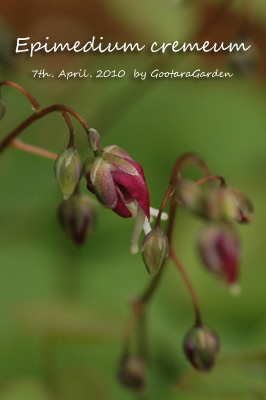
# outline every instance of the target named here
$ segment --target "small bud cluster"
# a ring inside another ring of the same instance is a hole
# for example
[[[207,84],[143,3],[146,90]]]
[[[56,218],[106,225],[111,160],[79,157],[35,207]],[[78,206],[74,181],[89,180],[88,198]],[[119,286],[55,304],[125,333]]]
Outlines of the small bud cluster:
[[[83,165],[79,151],[72,144],[60,153],[55,163],[55,176],[62,194],[65,201],[59,206],[59,216],[60,222],[65,230],[77,244],[82,244],[86,237],[90,235],[94,227],[96,219],[96,214],[95,207],[90,198],[80,195],[76,193],[80,180],[83,174],[86,178],[88,190],[94,194],[103,206],[112,210],[119,215],[125,218],[140,216],[149,219],[150,217],[150,209],[149,194],[142,168],[139,164],[134,161],[126,151],[114,145],[109,146],[102,148],[100,142],[100,135],[96,130],[91,128],[88,132],[89,143],[94,155],[86,159]]]
[[[198,240],[198,245],[200,256],[207,270],[220,279],[230,285],[236,284],[239,276],[239,264],[241,249],[239,240],[233,224],[234,222],[245,223],[252,221],[253,217],[253,207],[249,198],[240,191],[234,188],[229,187],[224,183],[219,187],[211,185],[205,190],[193,183],[186,181],[180,185],[180,196],[186,208],[195,214],[205,219],[208,223],[200,232]]]
[[[140,234],[143,228],[146,234],[141,247],[143,260],[149,274],[153,276],[158,275],[135,305],[133,317],[126,332],[126,342],[129,342],[131,331],[156,287],[168,254],[178,267],[189,289],[196,313],[196,322],[185,337],[183,346],[186,357],[197,370],[209,371],[215,363],[220,346],[218,337],[214,330],[202,322],[200,312],[195,293],[183,267],[172,246],[171,239],[177,205],[182,204],[192,213],[204,219],[206,225],[201,229],[198,239],[199,254],[207,270],[217,278],[234,288],[239,278],[239,264],[241,248],[234,223],[250,223],[253,218],[253,206],[249,198],[239,190],[226,185],[224,178],[208,174],[208,168],[202,159],[191,152],[179,158],[173,169],[167,191],[159,211],[151,208],[148,189],[141,165],[134,161],[126,151],[115,145],[102,148],[99,133],[87,125],[79,114],[65,106],[56,105],[42,110],[36,100],[21,86],[5,80],[1,84],[8,84],[22,91],[31,102],[34,110],[39,113],[30,118],[14,132],[20,132],[32,122],[52,111],[66,110],[80,121],[86,130],[93,155],[83,163],[80,155],[74,144],[74,134],[73,127],[66,112],[62,114],[69,128],[70,136],[69,146],[59,154],[54,165],[55,176],[64,199],[58,209],[58,218],[63,229],[76,244],[80,245],[93,233],[97,219],[97,211],[96,202],[88,196],[80,193],[79,186],[82,175],[85,176],[88,190],[93,193],[102,205],[124,218],[136,217],[136,223],[132,237],[131,252],[137,253]],[[119,379],[125,386],[142,392],[146,386],[146,366],[144,357],[127,355],[122,358],[119,373]],[[206,177],[197,182],[183,180],[179,167],[189,158],[204,169]],[[161,222],[166,216],[163,211],[169,198],[171,202],[168,232],[167,236],[161,227]],[[245,69],[252,69],[254,60],[235,59]],[[2,150],[10,144],[14,137],[12,132],[0,145]],[[0,119],[5,115],[6,103],[0,97]],[[151,230],[150,221],[151,215],[157,217],[155,225]],[[220,179],[221,185],[213,185],[213,179]],[[208,182],[208,186],[203,189],[200,185]]]

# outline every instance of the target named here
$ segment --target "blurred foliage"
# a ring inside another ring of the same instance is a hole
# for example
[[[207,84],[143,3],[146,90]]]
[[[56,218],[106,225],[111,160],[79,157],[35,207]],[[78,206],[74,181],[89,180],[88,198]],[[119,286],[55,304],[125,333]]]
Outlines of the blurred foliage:
[[[64,103],[74,108],[103,135],[103,145],[116,144],[124,148],[143,166],[150,191],[152,206],[158,207],[163,196],[174,160],[183,152],[195,151],[205,158],[214,173],[224,175],[231,186],[239,188],[250,196],[255,206],[255,220],[250,226],[238,227],[243,247],[241,271],[242,296],[235,299],[204,271],[200,263],[195,244],[200,222],[181,209],[177,216],[175,239],[176,247],[197,291],[205,320],[218,332],[222,343],[221,360],[212,374],[202,375],[192,372],[182,352],[182,339],[194,321],[191,302],[184,284],[171,262],[149,310],[148,324],[150,361],[149,366],[149,392],[137,398],[153,400],[240,399],[265,399],[265,351],[266,346],[265,293],[265,249],[264,238],[266,222],[265,204],[266,130],[265,52],[266,2],[253,1],[253,12],[245,12],[248,2],[212,1],[208,2],[157,0],[126,2],[120,0],[46,2],[35,7],[31,1],[2,3],[0,13],[5,25],[5,33],[16,37],[31,36],[34,40],[49,34],[54,41],[87,40],[93,35],[104,35],[106,42],[113,40],[149,43],[156,41],[178,41],[195,42],[200,36],[223,41],[222,32],[237,35],[236,21],[245,21],[250,14],[249,34],[258,47],[260,59],[257,71],[248,79],[236,73],[232,79],[194,80],[155,80],[135,81],[132,76],[135,68],[140,71],[165,70],[229,70],[230,59],[197,54],[179,55],[124,54],[94,55],[37,55],[31,59],[24,56],[13,56],[14,70],[1,63],[1,79],[11,79],[26,87],[44,107],[53,103]],[[81,249],[75,247],[63,233],[56,219],[56,210],[61,198],[53,173],[53,162],[10,149],[1,155],[0,238],[0,349],[0,400],[62,399],[67,400],[132,400],[137,397],[120,386],[116,378],[121,350],[121,339],[129,311],[128,300],[143,289],[150,279],[139,255],[133,256],[128,252],[134,221],[122,219],[108,210],[99,207],[98,229]],[[27,129],[21,139],[59,153],[68,142],[66,127],[59,115],[51,115]],[[94,72],[98,69],[125,70],[127,75],[121,79],[79,79],[66,81],[33,78],[31,71],[40,68],[57,73],[63,68],[70,71],[84,69]],[[1,123],[1,138],[31,113],[30,106],[21,94],[6,86],[2,92],[7,105],[7,113]],[[86,136],[76,122],[77,146],[84,160],[90,154]],[[244,354],[238,359],[230,356],[232,349]],[[252,358],[245,356],[246,351],[254,351]],[[220,38],[212,29],[219,26]],[[4,55],[10,39],[0,53]],[[198,176],[193,169],[189,177]],[[84,179],[81,190],[86,191]],[[181,382],[177,390],[174,382]]]

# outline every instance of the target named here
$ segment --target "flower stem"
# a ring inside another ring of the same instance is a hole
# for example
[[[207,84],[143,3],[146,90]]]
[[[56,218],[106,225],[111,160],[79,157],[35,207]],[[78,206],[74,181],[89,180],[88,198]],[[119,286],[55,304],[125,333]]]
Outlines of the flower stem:
[[[132,312],[126,327],[124,334],[124,348],[123,355],[127,355],[129,351],[129,347],[132,333],[137,325],[139,318],[145,310],[147,305],[154,294],[161,280],[161,278],[165,269],[166,260],[155,277],[149,282],[148,286],[140,296],[135,299],[132,303]],[[167,235],[169,243],[171,243],[172,239],[175,217],[178,204],[174,195],[173,197],[173,188],[170,184],[167,189],[160,208],[162,211],[170,196],[170,206],[169,221],[167,229]],[[145,332],[142,333],[145,335]]]
[[[14,139],[11,143],[10,146],[16,149],[20,150],[33,154],[50,159],[55,160],[58,158],[57,154],[41,148],[39,147],[34,146],[27,143],[25,143],[18,139]]]
[[[214,180],[220,180],[221,184],[221,185],[226,186],[226,182],[225,178],[219,175],[210,175],[205,177],[204,177],[196,181],[194,184],[198,186],[207,182],[210,182]]]
[[[168,186],[161,204],[156,221],[156,226],[160,226],[160,221],[162,213],[169,199],[170,199],[170,204],[169,221],[167,229],[167,235],[170,249],[169,254],[170,258],[175,262],[190,292],[194,306],[196,318],[195,326],[202,326],[201,317],[198,303],[195,292],[186,272],[172,246],[172,238],[177,209],[179,202],[175,193],[178,183],[181,179],[180,169],[187,163],[186,167],[193,165],[199,166],[205,175],[201,183],[215,179],[220,179],[223,184],[222,177],[211,175],[210,170],[206,163],[196,153],[186,153],[177,160],[173,168]],[[160,282],[165,269],[166,261],[165,261],[158,273],[151,281],[145,291],[137,298],[132,302],[132,312],[124,333],[124,355],[128,355],[132,332],[135,329],[139,319],[156,290]],[[144,331],[142,335],[146,335]]]
[[[202,322],[198,301],[196,295],[196,294],[189,278],[180,260],[176,253],[172,247],[170,247],[169,252],[170,258],[174,261],[178,268],[187,286],[191,296],[193,302],[195,313],[196,319],[196,323],[194,324],[198,327],[202,326]]]
[[[41,107],[37,100],[32,96],[30,92],[29,92],[24,88],[20,85],[12,81],[8,81],[6,80],[0,82],[0,88],[5,85],[12,87],[24,94],[25,97],[27,97],[31,104],[34,110],[37,111],[41,109]]]
[[[22,93],[30,102],[34,111],[40,113],[41,109],[41,107],[38,101],[34,98],[30,92],[29,92],[23,87],[15,82],[5,80],[7,81],[1,81],[0,84],[0,89],[1,91],[1,87],[6,85],[14,88]],[[74,131],[73,126],[67,113],[68,112],[62,111],[62,116],[66,123],[69,129],[70,137],[68,147],[74,147]]]
[[[181,168],[188,167],[195,165],[199,167],[201,169],[205,176],[209,176],[211,174],[208,166],[202,158],[195,153],[186,153],[180,157],[176,162],[173,168],[169,184],[175,186],[176,186],[178,178],[180,181],[180,175],[179,175]]]
[[[0,153],[6,149],[10,144],[13,139],[14,139],[23,131],[33,123],[51,113],[56,112],[65,112],[70,114],[74,116],[81,124],[87,133],[89,131],[90,127],[81,115],[71,108],[67,106],[60,104],[56,104],[49,107],[40,110],[29,117],[5,137],[0,143]]]

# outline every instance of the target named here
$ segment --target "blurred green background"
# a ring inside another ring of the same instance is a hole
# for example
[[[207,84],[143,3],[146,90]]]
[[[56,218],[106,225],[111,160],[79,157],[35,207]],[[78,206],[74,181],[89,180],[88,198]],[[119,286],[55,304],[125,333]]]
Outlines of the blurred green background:
[[[62,103],[74,108],[102,134],[103,145],[115,144],[127,150],[144,168],[153,207],[159,207],[175,160],[184,152],[193,151],[201,155],[209,164],[213,172],[225,176],[229,184],[249,194],[255,204],[256,218],[252,225],[238,227],[243,247],[241,270],[242,296],[234,298],[204,271],[198,256],[195,243],[201,222],[182,210],[178,211],[175,233],[176,248],[189,274],[197,292],[205,321],[217,330],[222,343],[220,360],[215,370],[207,375],[193,372],[182,352],[182,339],[193,323],[192,303],[183,281],[171,262],[149,309],[148,319],[149,347],[149,390],[140,396],[124,389],[116,379],[121,352],[123,331],[130,311],[129,300],[144,289],[150,279],[139,255],[133,256],[129,251],[134,220],[124,220],[100,206],[97,230],[82,248],[78,248],[64,235],[57,221],[56,210],[61,198],[53,173],[53,162],[11,149],[0,155],[0,171],[0,400],[62,399],[67,400],[188,399],[266,399],[265,239],[266,101],[265,81],[266,3],[262,1],[232,1],[152,0],[128,2],[117,0],[23,2],[15,1],[0,4],[0,78],[14,80],[28,89],[44,107],[56,103]],[[103,36],[106,42],[138,42],[142,43],[184,41],[236,42],[242,37],[252,41],[256,55],[255,59],[246,55],[240,63],[250,72],[246,75],[229,54],[178,54],[152,55],[148,52],[128,54],[39,54],[32,57],[14,54],[15,38],[29,36],[35,41],[50,37],[51,42],[88,41],[93,36]],[[67,145],[68,136],[64,122],[57,114],[36,122],[21,135],[22,140],[58,153]],[[134,69],[150,72],[156,68],[166,71],[192,71],[199,68],[203,71],[231,71],[235,62],[235,76],[229,79],[174,79],[136,81],[132,77]],[[8,107],[6,116],[1,122],[1,139],[32,112],[27,100],[12,88],[4,87],[2,93]],[[93,73],[99,69],[126,70],[125,78],[54,80],[33,78],[31,70],[45,69],[49,72],[74,71],[81,68]],[[86,136],[79,125],[75,123],[78,148],[84,160],[90,153]],[[82,188],[86,193],[86,185],[83,179]]]

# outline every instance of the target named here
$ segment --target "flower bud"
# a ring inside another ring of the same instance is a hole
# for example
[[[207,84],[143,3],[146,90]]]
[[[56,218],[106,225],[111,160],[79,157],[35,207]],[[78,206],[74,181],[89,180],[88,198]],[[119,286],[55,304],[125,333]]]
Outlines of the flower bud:
[[[80,245],[84,242],[86,238],[92,234],[95,228],[96,223],[97,219],[97,208],[96,203],[93,199],[86,195],[75,194],[67,200],[61,203],[58,209],[58,217],[61,225],[65,231],[73,240],[76,244]]]
[[[235,198],[231,190],[225,185],[218,186],[213,187],[209,187],[204,190],[193,183],[186,181],[180,184],[180,194],[185,206],[191,211],[196,214],[204,218],[216,221],[219,221],[236,219],[239,214]]]
[[[206,204],[205,206],[207,218],[216,221],[230,220],[235,219],[238,214],[235,201],[232,193],[227,186],[221,185],[223,186],[210,188],[206,194],[206,201],[205,199]]]
[[[2,99],[0,99],[0,119],[3,118],[6,112],[6,104],[4,100]]]
[[[157,274],[168,255],[169,248],[169,244],[168,239],[166,235],[160,227],[156,227],[150,231],[144,238],[142,245],[142,257],[148,271],[152,276]]]
[[[207,371],[211,369],[215,363],[220,348],[219,339],[217,335],[213,330],[213,329],[206,325],[193,327],[187,334],[184,340],[184,351],[187,358],[194,367],[202,371]]]
[[[150,216],[150,205],[149,194],[143,171],[141,165],[135,162],[126,151],[114,145],[111,145],[95,151],[95,157],[88,158],[85,162],[85,174],[87,181],[87,186],[90,191],[95,194],[100,203],[107,208],[109,208],[122,217],[127,218],[134,217],[139,205],[149,220]],[[91,140],[94,141],[97,149],[97,137],[98,133],[91,133]]]
[[[97,150],[101,149],[100,140],[100,135],[95,129],[91,128],[90,128],[88,133],[88,137],[90,146],[93,151],[97,151]]]
[[[55,162],[55,176],[58,183],[61,191],[65,200],[66,200],[73,194],[82,175],[82,161],[80,156],[77,150],[71,147],[61,152]]]
[[[239,270],[238,272],[240,252],[240,245],[236,234],[230,225],[225,225],[223,226],[207,226],[202,229],[199,236],[199,249],[202,260],[207,269],[219,278],[229,284],[234,284],[238,280]]]
[[[142,391],[145,387],[146,381],[146,377],[145,364],[143,358],[139,357],[127,356],[122,360],[119,372],[119,380],[123,385],[128,387],[137,391]]]
[[[185,206],[191,211],[200,216],[206,217],[205,216],[206,212],[205,211],[205,198],[203,190],[198,186],[192,182],[188,180],[182,180],[179,187],[182,200]]]
[[[238,212],[237,213],[236,220],[241,223],[248,223],[252,221],[254,217],[254,209],[253,205],[251,201],[245,194],[238,190],[230,187],[230,190],[236,203],[237,210]]]

